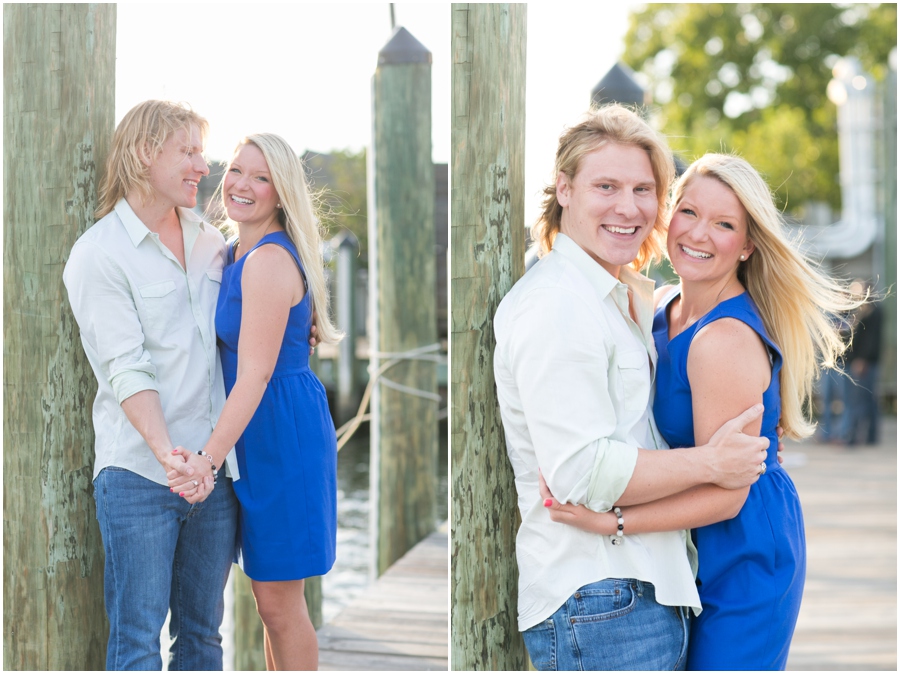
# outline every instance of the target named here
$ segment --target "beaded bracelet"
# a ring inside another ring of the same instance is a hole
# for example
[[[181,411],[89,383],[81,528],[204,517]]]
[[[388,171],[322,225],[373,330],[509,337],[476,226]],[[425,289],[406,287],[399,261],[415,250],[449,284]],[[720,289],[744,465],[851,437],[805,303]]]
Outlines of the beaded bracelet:
[[[617,507],[612,508],[617,518],[618,525],[616,534],[610,536],[611,543],[614,545],[621,545],[624,538],[624,520],[621,509]]]
[[[204,451],[200,450],[196,453],[201,457],[205,456],[209,462],[211,466],[214,479],[214,485],[217,484],[218,473],[216,465],[213,462],[213,457]]]

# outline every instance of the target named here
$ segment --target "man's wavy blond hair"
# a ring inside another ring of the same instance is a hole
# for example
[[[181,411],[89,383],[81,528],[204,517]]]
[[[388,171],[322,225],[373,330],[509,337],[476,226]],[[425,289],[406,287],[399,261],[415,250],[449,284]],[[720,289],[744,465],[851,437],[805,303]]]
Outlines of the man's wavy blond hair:
[[[149,170],[141,157],[155,158],[171,135],[183,129],[190,135],[191,127],[198,126],[203,146],[210,130],[207,120],[196,113],[186,104],[159,100],[148,100],[137,105],[129,111],[117,126],[99,191],[99,204],[95,214],[99,219],[111,212],[118,201],[133,192],[146,199],[153,195],[149,180]]]
[[[665,248],[665,236],[667,228],[665,209],[669,186],[675,174],[675,170],[672,153],[663,137],[649,126],[638,114],[618,103],[589,110],[575,125],[565,130],[559,140],[552,182],[545,187],[542,213],[530,232],[533,240],[539,245],[538,255],[543,255],[551,250],[556,236],[560,229],[562,209],[557,199],[557,179],[560,172],[565,174],[570,181],[574,179],[583,157],[608,142],[636,146],[647,152],[655,179],[658,204],[657,217],[651,233],[643,243],[631,267],[639,271],[661,256]]]

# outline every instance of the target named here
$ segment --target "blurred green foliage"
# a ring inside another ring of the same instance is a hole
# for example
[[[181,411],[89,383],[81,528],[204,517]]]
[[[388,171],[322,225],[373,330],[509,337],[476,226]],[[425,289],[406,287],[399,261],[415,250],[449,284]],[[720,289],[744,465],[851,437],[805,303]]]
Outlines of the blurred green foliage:
[[[853,54],[878,82],[885,77],[889,53],[897,44],[897,4],[755,4],[689,4],[649,4],[631,15],[623,61],[649,81],[653,99],[652,116],[655,124],[667,134],[672,149],[688,162],[706,152],[722,151],[739,153],[764,174],[783,209],[794,211],[810,200],[826,202],[835,210],[840,210],[836,109],[825,94],[837,58]]]
[[[326,154],[307,153],[304,158],[313,193],[317,193],[319,197],[319,210],[328,238],[335,236],[343,227],[352,231],[359,241],[360,251],[358,263],[361,268],[367,268],[368,261],[366,156],[365,149],[355,153],[348,150],[339,150]]]

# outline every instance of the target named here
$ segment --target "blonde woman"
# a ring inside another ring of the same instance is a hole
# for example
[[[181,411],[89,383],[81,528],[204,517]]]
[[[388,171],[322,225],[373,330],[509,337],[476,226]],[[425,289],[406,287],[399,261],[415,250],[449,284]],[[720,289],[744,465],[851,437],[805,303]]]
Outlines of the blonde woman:
[[[789,438],[804,438],[814,431],[807,411],[812,383],[820,366],[831,367],[846,347],[829,317],[859,304],[847,291],[818,273],[785,239],[782,222],[766,183],[746,161],[734,156],[709,153],[691,165],[674,187],[666,251],[682,281],[680,287],[658,289],[653,334],[659,356],[654,414],[661,433],[673,449],[705,442],[722,423],[750,405],[763,402],[766,413],[744,430],[771,440],[762,477],[747,488],[728,490],[707,484],[652,502],[621,508],[620,518],[550,501],[551,519],[601,534],[614,534],[624,519],[624,545],[630,534],[691,528],[699,556],[698,588],[703,609],[691,626],[687,666],[689,670],[730,669],[784,669],[803,591],[806,559],[803,517],[794,484],[778,464],[776,427],[780,422]]]
[[[215,468],[234,445],[242,478],[234,487],[240,504],[239,531],[242,568],[252,580],[252,587],[264,628],[266,661],[268,670],[316,669],[318,660],[317,640],[304,599],[304,578],[324,574],[334,565],[336,537],[336,439],[324,388],[308,366],[308,336],[315,319],[318,343],[335,343],[341,336],[329,320],[328,299],[320,250],[321,237],[300,159],[283,139],[270,133],[247,136],[238,146],[222,180],[221,195],[226,214],[237,236],[229,242],[215,322],[228,399],[208,443],[198,454]],[[171,488],[191,499],[203,498],[208,481],[193,490],[194,484],[171,472]]]

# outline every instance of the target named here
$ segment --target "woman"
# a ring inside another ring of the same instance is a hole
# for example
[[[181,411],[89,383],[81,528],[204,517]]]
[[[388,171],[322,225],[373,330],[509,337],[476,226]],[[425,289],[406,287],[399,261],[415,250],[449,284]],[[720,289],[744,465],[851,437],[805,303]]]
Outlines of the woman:
[[[199,454],[218,467],[231,447],[235,446],[241,478],[233,484],[240,503],[240,563],[250,579],[264,628],[267,669],[316,669],[318,660],[317,639],[304,602],[304,578],[325,574],[334,563],[336,538],[336,439],[324,388],[308,366],[309,348],[307,342],[315,312],[317,342],[334,343],[342,337],[328,319],[328,297],[320,248],[321,237],[300,159],[283,139],[270,133],[247,136],[238,146],[221,184],[222,201],[235,237],[229,242],[216,313],[216,326],[228,400],[209,441]],[[172,490],[191,499],[203,488],[170,472]]]
[[[680,288],[659,288],[653,334],[659,356],[654,414],[660,431],[673,449],[705,442],[721,422],[754,403],[763,402],[766,413],[745,430],[771,439],[762,477],[752,486],[731,491],[707,484],[660,500],[620,509],[620,513],[594,513],[581,506],[559,505],[544,488],[553,520],[607,535],[637,533],[692,528],[699,555],[698,588],[703,609],[691,627],[687,669],[784,669],[802,595],[805,572],[805,545],[802,513],[794,485],[778,464],[776,427],[780,422],[789,438],[807,437],[814,429],[806,414],[812,383],[820,365],[831,368],[846,347],[830,316],[859,304],[850,294],[814,270],[784,237],[781,219],[765,182],[747,162],[735,156],[708,154],[692,164],[674,187],[666,252],[681,280]]]

